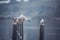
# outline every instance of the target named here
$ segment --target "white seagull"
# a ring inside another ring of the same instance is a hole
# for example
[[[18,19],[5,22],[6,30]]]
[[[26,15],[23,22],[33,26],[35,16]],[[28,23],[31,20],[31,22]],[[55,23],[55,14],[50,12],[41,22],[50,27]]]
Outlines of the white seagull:
[[[30,23],[30,21],[27,17],[22,14],[20,14],[16,19],[15,24],[24,22],[25,21],[29,21]]]

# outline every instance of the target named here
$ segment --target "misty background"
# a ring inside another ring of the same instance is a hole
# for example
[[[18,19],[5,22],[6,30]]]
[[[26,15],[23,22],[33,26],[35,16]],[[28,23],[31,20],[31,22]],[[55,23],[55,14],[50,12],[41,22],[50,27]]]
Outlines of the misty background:
[[[44,21],[45,27],[44,25],[45,30],[44,28],[45,31],[44,32],[45,36],[44,34],[44,40],[60,40],[60,0],[26,0],[28,1],[24,0],[19,1],[15,0],[9,0],[11,1],[7,0],[8,1],[7,3],[6,0],[0,0],[1,1],[5,1],[5,2],[6,3],[1,2],[3,3],[0,2],[0,40],[12,40],[13,24],[13,18],[17,17],[19,14],[20,13],[21,13],[31,19],[31,22],[24,22],[24,40],[39,40],[40,28],[40,20],[43,19],[44,19],[45,23]]]

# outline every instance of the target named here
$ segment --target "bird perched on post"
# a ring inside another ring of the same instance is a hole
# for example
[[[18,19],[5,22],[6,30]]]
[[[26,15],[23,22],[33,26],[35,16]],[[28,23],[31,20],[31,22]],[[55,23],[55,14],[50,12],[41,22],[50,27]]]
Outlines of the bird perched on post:
[[[16,18],[15,19],[15,24],[24,22],[25,21],[29,21],[30,23],[30,21],[27,17],[22,14],[18,14],[20,15]]]
[[[44,19],[41,19],[40,24],[40,25],[44,25]]]

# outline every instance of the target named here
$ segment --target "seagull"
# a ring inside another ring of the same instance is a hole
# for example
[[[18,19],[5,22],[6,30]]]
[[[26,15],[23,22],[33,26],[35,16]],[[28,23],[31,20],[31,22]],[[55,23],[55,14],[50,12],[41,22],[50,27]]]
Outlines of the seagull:
[[[44,25],[44,19],[41,19],[40,24],[40,25]]]
[[[15,24],[20,23],[27,21],[31,22],[30,21],[26,16],[22,15],[24,14],[18,14],[20,15],[16,18],[15,23]]]

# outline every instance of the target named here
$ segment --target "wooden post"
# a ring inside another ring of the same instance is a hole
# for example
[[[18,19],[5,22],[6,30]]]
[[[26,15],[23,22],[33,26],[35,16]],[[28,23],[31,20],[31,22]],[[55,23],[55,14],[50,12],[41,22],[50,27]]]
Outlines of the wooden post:
[[[23,23],[20,24],[20,23],[16,24],[13,24],[13,40],[23,40]]]
[[[15,38],[15,40],[16,40],[16,34],[17,32],[17,40],[23,40],[23,23],[24,21],[28,21],[28,20],[24,15],[20,14],[19,17],[18,17],[15,19],[14,20],[15,25],[17,25],[17,29],[18,30],[13,31],[13,40]],[[16,33],[14,32],[16,31]],[[15,29],[15,28],[14,27],[14,29]],[[14,36],[15,34],[15,37]]]
[[[13,24],[13,38],[12,36],[13,39],[11,40],[16,40],[17,39],[17,35],[16,31],[17,29],[17,25]]]
[[[21,23],[20,26],[20,39],[23,40],[23,23]]]
[[[40,25],[40,40],[44,40],[44,26],[42,25]]]
[[[44,21],[43,18],[40,22],[40,40],[44,40]]]

